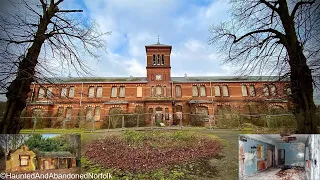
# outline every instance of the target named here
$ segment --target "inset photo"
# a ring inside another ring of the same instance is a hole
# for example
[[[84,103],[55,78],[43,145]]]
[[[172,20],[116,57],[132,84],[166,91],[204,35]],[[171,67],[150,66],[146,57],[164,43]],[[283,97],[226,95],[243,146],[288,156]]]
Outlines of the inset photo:
[[[320,158],[320,135],[316,134],[239,134],[239,180],[266,180],[264,179],[272,180],[311,180],[320,179],[320,166],[319,162]]]
[[[60,134],[2,134],[0,137],[0,164],[1,172],[10,175],[14,174],[21,179],[30,179],[25,174],[33,175],[37,174],[38,176],[43,175],[55,174],[59,175],[64,174],[80,174],[80,156],[81,154],[80,135]],[[6,177],[6,179],[10,179],[10,177]],[[17,179],[12,177],[11,177],[13,179]]]

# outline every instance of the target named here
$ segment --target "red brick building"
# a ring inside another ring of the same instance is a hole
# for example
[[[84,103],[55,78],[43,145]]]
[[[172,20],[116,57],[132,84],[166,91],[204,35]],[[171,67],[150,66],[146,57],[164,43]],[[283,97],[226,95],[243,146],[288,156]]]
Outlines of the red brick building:
[[[278,81],[279,77],[243,76],[236,77],[232,76],[219,77],[215,76],[181,77],[171,77],[171,66],[170,66],[172,46],[158,43],[146,46],[146,65],[147,77],[120,77],[102,78],[98,77],[90,78],[68,78],[52,79],[53,84],[33,84],[31,87],[32,90],[27,108],[27,112],[32,112],[36,114],[40,112],[45,113],[49,116],[69,119],[80,114],[80,109],[84,110],[86,118],[90,117],[96,121],[96,126],[100,125],[112,109],[119,109],[127,113],[134,113],[137,106],[145,108],[145,112],[153,114],[155,119],[171,124],[183,118],[184,124],[188,123],[186,119],[181,116],[181,112],[188,114],[206,114],[213,123],[215,119],[213,115],[217,115],[218,111],[225,107],[230,109],[246,109],[246,106],[258,105],[256,102],[263,102],[270,108],[275,107],[288,109],[288,95],[291,91],[286,80]]]

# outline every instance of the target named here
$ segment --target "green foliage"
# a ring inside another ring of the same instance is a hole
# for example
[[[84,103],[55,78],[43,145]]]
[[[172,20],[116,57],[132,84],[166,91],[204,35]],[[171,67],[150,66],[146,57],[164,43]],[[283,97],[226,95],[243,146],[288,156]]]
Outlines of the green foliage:
[[[127,142],[134,143],[139,143],[146,139],[147,137],[146,133],[132,130],[128,130],[123,133],[123,137]]]
[[[66,139],[50,138],[44,138],[39,134],[34,134],[33,136],[28,139],[25,143],[29,148],[33,150],[36,149],[40,151],[68,151],[69,149],[69,144],[67,140]]]
[[[195,140],[195,138],[196,138],[194,134],[183,132],[185,131],[176,131],[171,134],[171,138],[174,140],[185,141]]]
[[[294,115],[289,115],[291,116],[286,115],[284,116],[266,116],[265,119],[268,128],[296,128],[297,126],[297,122]]]

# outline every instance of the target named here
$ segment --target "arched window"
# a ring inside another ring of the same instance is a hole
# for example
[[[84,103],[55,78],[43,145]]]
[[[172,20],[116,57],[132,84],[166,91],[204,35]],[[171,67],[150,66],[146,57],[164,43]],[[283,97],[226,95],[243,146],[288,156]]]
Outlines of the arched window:
[[[175,87],[176,93],[176,97],[181,97],[181,86],[180,85],[176,85],[176,89]]]

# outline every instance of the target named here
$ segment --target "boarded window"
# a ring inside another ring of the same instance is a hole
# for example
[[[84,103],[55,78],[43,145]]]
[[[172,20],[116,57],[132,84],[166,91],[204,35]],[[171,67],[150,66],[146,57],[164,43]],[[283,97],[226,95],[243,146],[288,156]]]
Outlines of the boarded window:
[[[248,96],[247,89],[246,85],[243,85],[241,86],[242,90],[242,96]]]
[[[100,119],[100,107],[95,107],[95,111],[94,116],[95,121],[99,121]]]
[[[72,108],[71,107],[67,107],[66,110],[66,121],[70,121],[72,116]]]
[[[137,88],[137,97],[142,97],[142,88],[143,87],[139,86]]]
[[[198,89],[196,85],[193,85],[192,88],[192,96],[194,96],[194,97],[198,96]]]
[[[249,86],[250,96],[255,96],[256,94],[255,93],[255,89],[254,85],[251,85]]]
[[[45,94],[44,88],[40,87],[42,88],[39,88],[38,98],[44,98],[44,94]]]
[[[163,66],[165,62],[164,58],[164,55],[162,55],[162,64]]]
[[[66,87],[62,87],[61,92],[61,98],[65,98],[67,95],[67,88]]]
[[[267,85],[264,85],[263,89],[264,95],[265,96],[269,96],[269,90]]]
[[[225,85],[222,86],[223,96],[229,96],[228,87]]]
[[[52,87],[48,87],[47,92],[46,96],[47,94],[47,98],[52,98],[53,94],[52,95],[52,90],[53,88]]]
[[[111,97],[117,97],[117,87],[115,86],[114,85],[111,89]]]
[[[290,87],[289,87],[285,90],[287,91],[287,95],[292,95],[292,92]]]
[[[153,85],[151,88],[151,96],[154,96],[155,94],[155,87]]]
[[[88,97],[90,98],[94,98],[94,87],[92,86],[89,87],[89,92]]]
[[[176,93],[176,97],[181,97],[182,96],[181,91],[181,86],[180,85],[176,85],[176,89],[175,87]]]
[[[161,74],[156,74],[156,80],[162,80],[162,78]]]
[[[96,94],[97,98],[101,98],[102,96],[102,87],[100,86],[98,87],[97,88],[97,96]]]
[[[200,96],[206,96],[206,89],[204,85],[201,85],[200,88]]]
[[[156,55],[153,55],[153,65],[156,65]]]
[[[271,95],[274,96],[278,93],[276,93],[276,89],[275,85],[270,85],[270,87]]]
[[[92,107],[87,107],[86,118],[87,121],[92,121]]]
[[[221,96],[220,90],[220,86],[214,86],[215,92],[215,96]]]
[[[20,157],[20,166],[28,166],[29,164],[29,156],[27,155],[19,155]]]
[[[125,97],[125,86],[120,86],[119,97]]]
[[[160,86],[156,86],[156,95],[161,95],[162,94],[161,91],[162,87]]]
[[[75,97],[74,96],[75,87],[73,86],[71,86],[69,90],[69,97],[71,98]]]
[[[163,95],[166,96],[166,86],[164,86],[163,89]]]

